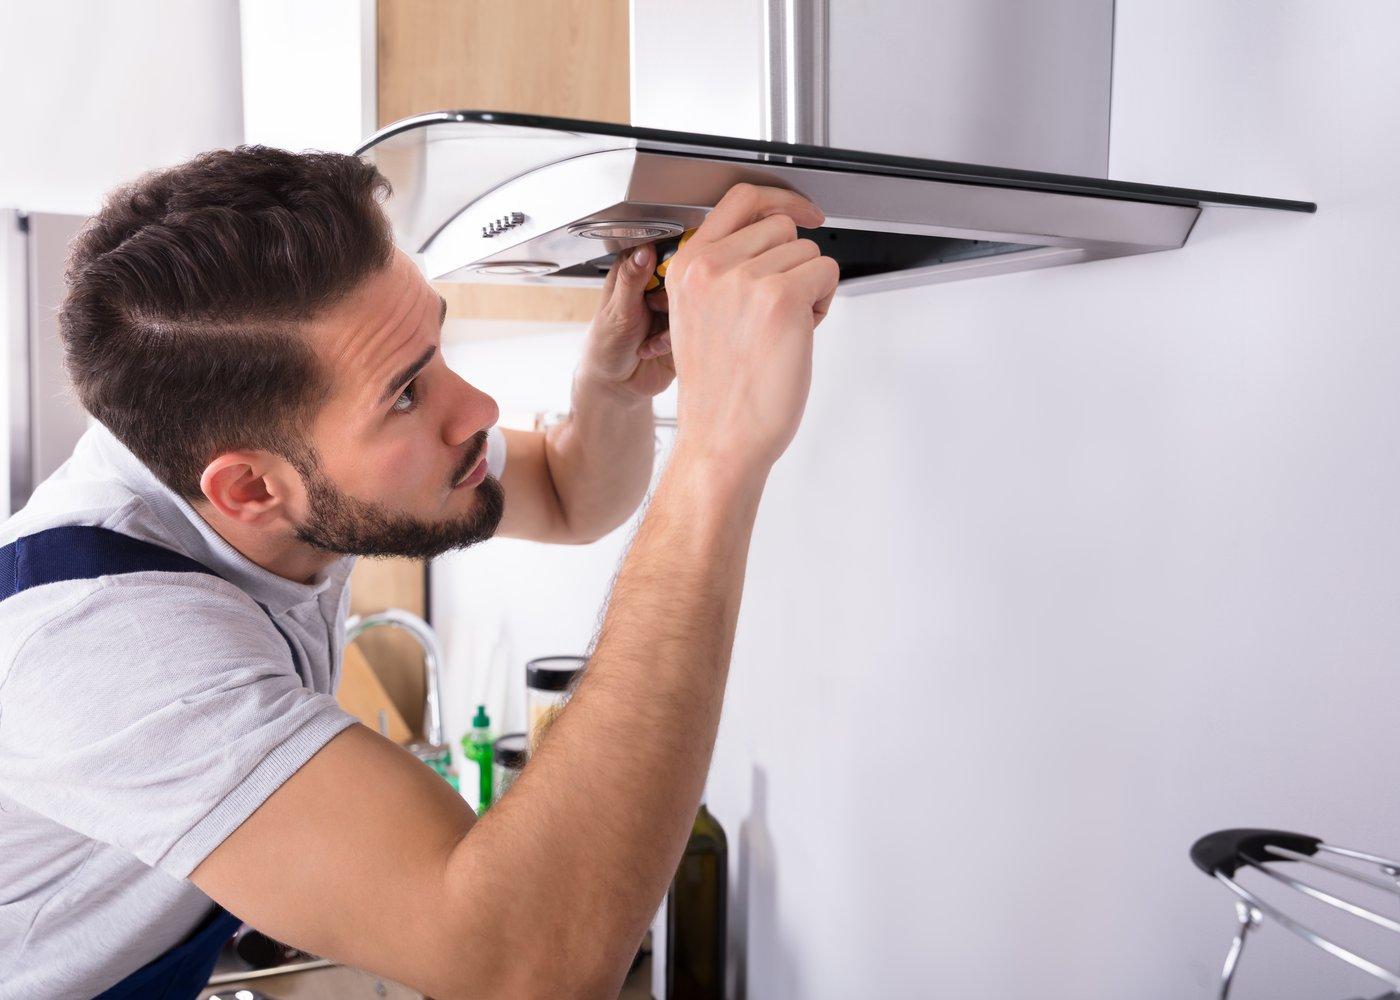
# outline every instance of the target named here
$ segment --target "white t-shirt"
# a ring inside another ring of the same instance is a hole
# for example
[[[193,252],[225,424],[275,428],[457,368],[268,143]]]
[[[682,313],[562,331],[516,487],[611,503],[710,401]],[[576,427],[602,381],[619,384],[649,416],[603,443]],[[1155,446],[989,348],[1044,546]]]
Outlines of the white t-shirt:
[[[92,997],[180,943],[208,912],[212,903],[186,876],[326,742],[354,721],[335,702],[353,557],[340,559],[307,585],[280,578],[244,558],[99,424],[84,434],[71,459],[37,489],[29,505],[0,526],[0,545],[60,524],[98,525],[175,550],[219,573],[144,572],[40,585],[0,602],[0,999]],[[499,477],[505,460],[503,435],[493,427],[488,446],[488,467]],[[261,602],[288,637],[279,636]],[[287,642],[298,648],[295,666]]]

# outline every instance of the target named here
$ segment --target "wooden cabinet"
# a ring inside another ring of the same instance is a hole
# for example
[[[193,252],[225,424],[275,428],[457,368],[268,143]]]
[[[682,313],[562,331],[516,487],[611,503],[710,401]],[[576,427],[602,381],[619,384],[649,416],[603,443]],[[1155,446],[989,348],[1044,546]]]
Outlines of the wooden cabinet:
[[[411,635],[398,628],[373,628],[360,635],[354,644],[371,666],[380,684],[413,736],[421,736],[425,694],[423,658],[421,648]],[[427,618],[427,565],[423,560],[363,558],[357,562],[350,579],[352,614],[367,615],[393,607]],[[344,692],[341,704],[355,715],[358,697],[364,693],[361,688]],[[391,724],[391,737],[400,737],[397,727]]]
[[[630,122],[628,0],[531,0],[522,3],[499,0],[379,0],[377,11],[377,115],[380,126],[415,114],[446,109],[474,109],[524,112],[623,123]],[[593,289],[441,284],[451,318],[587,323],[596,311],[598,292]]]
[[[381,125],[422,112],[452,108],[504,110],[625,123],[629,122],[628,0],[528,0],[519,3],[496,0],[379,0],[377,49],[378,117]]]

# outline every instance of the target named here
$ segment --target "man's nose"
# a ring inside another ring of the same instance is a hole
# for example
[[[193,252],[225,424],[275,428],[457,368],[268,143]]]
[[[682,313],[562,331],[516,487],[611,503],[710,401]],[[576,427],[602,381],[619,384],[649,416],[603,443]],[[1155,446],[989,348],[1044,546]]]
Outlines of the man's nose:
[[[457,447],[474,435],[496,423],[499,418],[499,406],[493,397],[462,380],[457,397],[453,402],[444,431],[445,442]]]

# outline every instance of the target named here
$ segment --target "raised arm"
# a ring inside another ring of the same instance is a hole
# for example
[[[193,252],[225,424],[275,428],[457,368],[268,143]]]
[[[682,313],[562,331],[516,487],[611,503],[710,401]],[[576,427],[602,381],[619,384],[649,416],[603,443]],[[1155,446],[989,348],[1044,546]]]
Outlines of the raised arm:
[[[264,932],[311,951],[384,974],[440,997],[613,996],[677,862],[701,792],[719,716],[753,522],[769,469],[794,435],[808,394],[813,326],[824,314],[837,280],[836,265],[794,229],[821,221],[816,208],[790,192],[742,186],[729,193],[674,262],[668,278],[675,363],[680,382],[678,438],[672,457],[617,579],[585,680],[510,793],[479,822],[439,779],[394,745],[358,727],[331,741],[194,872],[195,883]]]
[[[636,510],[650,481],[654,457],[653,397],[668,388],[676,373],[671,356],[664,292],[648,297],[644,287],[653,270],[654,249],[643,247],[616,262],[606,278],[598,311],[589,327],[582,358],[573,380],[570,411],[563,421],[542,432],[505,429],[509,459],[503,479],[507,499],[505,515],[498,530],[500,535],[550,542],[576,543],[593,541],[624,523]]]

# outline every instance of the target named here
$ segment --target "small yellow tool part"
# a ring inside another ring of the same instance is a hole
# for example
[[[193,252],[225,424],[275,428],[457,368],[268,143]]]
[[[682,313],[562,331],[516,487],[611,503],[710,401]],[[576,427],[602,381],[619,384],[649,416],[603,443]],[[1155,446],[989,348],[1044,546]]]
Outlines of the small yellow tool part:
[[[663,288],[665,284],[665,276],[671,259],[678,250],[683,247],[696,230],[691,228],[682,233],[675,245],[664,251],[659,252],[658,259],[652,275],[649,279],[645,289],[646,293]]]

